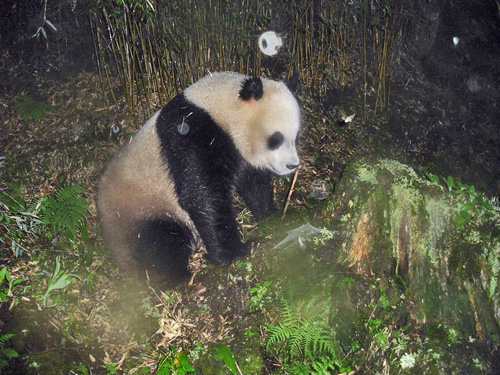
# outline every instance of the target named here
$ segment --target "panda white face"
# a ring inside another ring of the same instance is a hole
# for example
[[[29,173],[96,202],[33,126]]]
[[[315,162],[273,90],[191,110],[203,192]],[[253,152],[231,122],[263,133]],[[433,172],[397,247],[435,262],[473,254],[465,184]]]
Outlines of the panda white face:
[[[300,129],[301,115],[299,107],[294,97],[284,85],[276,87],[273,81],[272,86],[264,84],[264,93],[261,99],[247,104],[249,107],[253,107],[254,115],[250,121],[253,131],[248,134],[247,140],[250,144],[250,152],[246,158],[254,166],[267,169],[276,174],[282,176],[287,175],[295,171],[299,164],[299,157],[297,151],[298,134]]]
[[[249,77],[234,73],[215,73],[204,78],[185,90],[185,96],[192,103],[206,110],[220,127],[230,134],[237,148],[245,160],[251,165],[257,168],[266,169],[280,176],[287,175],[295,171],[299,164],[299,159],[296,147],[298,135],[301,125],[301,111],[296,99],[284,83],[255,77]]]
[[[276,131],[267,138],[267,150],[261,155],[264,157],[267,169],[278,175],[282,176],[287,175],[295,171],[299,164],[299,159],[296,148],[297,138],[297,134],[292,138],[286,139],[284,134],[280,131]]]

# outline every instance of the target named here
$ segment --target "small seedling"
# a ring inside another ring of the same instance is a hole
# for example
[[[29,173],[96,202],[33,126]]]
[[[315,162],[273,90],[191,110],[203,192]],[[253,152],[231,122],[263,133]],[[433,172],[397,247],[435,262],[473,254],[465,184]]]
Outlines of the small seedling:
[[[81,279],[78,275],[67,273],[67,270],[61,270],[61,265],[57,256],[55,268],[53,274],[47,283],[47,287],[45,293],[39,298],[44,306],[49,306],[49,297],[54,291],[63,289],[70,285],[75,278],[81,281]]]
[[[157,375],[168,375],[172,374],[183,375],[188,372],[195,371],[194,367],[190,363],[187,354],[183,351],[177,349],[170,344],[170,352],[161,358],[158,364],[158,368],[156,372]]]
[[[256,282],[255,286],[249,289],[249,293],[251,294],[250,300],[249,311],[251,313],[262,310],[265,296],[268,292],[268,289],[272,282],[273,281],[267,281],[262,284]]]
[[[0,301],[4,301],[9,297],[13,297],[13,287],[19,284],[25,280],[21,279],[15,279],[11,278],[10,274],[7,268],[8,267],[3,267],[0,271],[0,284],[1,286],[4,280],[5,280],[7,284],[5,289],[0,289]]]

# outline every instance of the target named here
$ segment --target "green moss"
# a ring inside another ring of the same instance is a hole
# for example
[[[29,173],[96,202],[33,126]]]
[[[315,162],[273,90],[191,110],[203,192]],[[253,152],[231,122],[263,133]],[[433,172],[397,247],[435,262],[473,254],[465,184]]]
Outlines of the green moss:
[[[488,297],[491,299],[494,295],[498,297],[498,287],[500,275],[500,243],[496,242],[487,253],[486,257],[487,265],[490,271],[490,276],[488,282],[486,280]]]
[[[235,342],[227,344],[239,368],[243,374],[261,374],[264,367],[264,363],[260,351],[262,343],[259,335],[250,336],[246,335],[243,341],[237,343]],[[226,375],[231,373],[223,361],[217,358],[217,352],[216,348],[218,344],[209,344],[206,349],[199,353],[199,357],[194,364],[196,370],[196,374],[201,375]]]
[[[490,298],[497,299],[500,268],[498,240],[490,240],[483,228],[465,229],[455,227],[454,220],[458,212],[454,196],[439,185],[421,177],[410,167],[393,160],[378,160],[363,159],[347,169],[337,191],[340,198],[339,220],[347,234],[344,244],[346,258],[362,270],[367,270],[384,279],[398,277],[407,288],[414,304],[411,313],[420,322],[443,318],[448,319],[462,332],[473,335],[476,331],[475,314],[482,315],[481,323],[489,327],[488,313],[477,313],[478,302],[471,301],[470,293],[464,291],[464,282],[472,283],[471,291],[479,294],[481,286]]]
[[[436,264],[443,255],[444,247],[443,234],[452,228],[452,218],[455,213],[454,210],[446,200],[441,197],[429,197],[425,203],[425,208],[428,221],[428,227],[426,239],[427,239],[427,246],[426,253],[432,263]]]
[[[65,355],[61,355],[61,351],[48,351],[37,354],[30,355],[28,362],[29,369],[27,374],[43,374],[64,375],[68,374],[70,369],[78,358],[70,359],[66,352]]]
[[[402,176],[407,179],[413,183],[423,183],[423,181],[410,166],[403,164],[395,160],[389,159],[384,159],[379,162],[380,167],[386,169],[396,177]]]
[[[362,182],[367,182],[372,184],[375,185],[378,183],[377,178],[376,172],[374,169],[364,166],[360,166],[357,170],[358,175],[358,179]]]

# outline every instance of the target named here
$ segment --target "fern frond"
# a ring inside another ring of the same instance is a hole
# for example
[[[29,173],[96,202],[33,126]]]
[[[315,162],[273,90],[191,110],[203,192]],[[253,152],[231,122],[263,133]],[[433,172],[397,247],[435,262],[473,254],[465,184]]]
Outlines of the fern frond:
[[[11,348],[2,348],[4,349],[0,349],[0,353],[3,357],[12,358],[18,357],[19,355],[17,351]]]
[[[266,350],[276,346],[281,345],[279,352],[284,351],[289,358],[299,359],[324,355],[335,357],[339,351],[338,345],[336,345],[335,336],[323,313],[307,318],[300,319],[293,313],[291,307],[283,300],[280,322],[275,326],[271,326],[268,331],[268,337],[266,345]]]
[[[311,360],[311,366],[314,371],[309,372],[313,375],[331,374],[331,370],[335,371],[336,369],[336,365],[335,360],[323,357],[317,358],[319,359],[310,358]]]
[[[88,209],[88,205],[84,198],[80,197],[84,192],[83,188],[79,185],[75,184],[69,184],[60,188],[59,188],[55,195],[48,197],[42,209],[44,221],[51,224],[57,228],[62,228],[68,230],[73,233],[80,226],[84,223]]]
[[[0,370],[7,367],[8,366],[8,362],[6,359],[10,358],[14,358],[19,356],[18,352],[12,348],[6,347],[5,346],[8,340],[16,335],[12,334],[5,334],[0,336]]]
[[[266,350],[269,351],[269,348],[283,343],[287,341],[291,337],[292,332],[289,328],[284,325],[280,323],[276,326],[271,326],[268,331],[268,337],[266,345]]]
[[[319,332],[316,338],[312,343],[313,343],[312,349],[312,353],[316,355],[319,354],[324,354],[335,357],[338,355],[337,350],[332,339],[333,335],[329,332],[324,330]]]
[[[15,334],[5,334],[0,336],[0,348],[5,346],[6,342],[11,338],[15,336]]]
[[[35,100],[29,96],[22,96],[22,102],[16,103],[16,108],[20,116],[26,121],[32,119],[36,122],[40,121],[44,116],[47,111],[55,112],[55,107],[43,102]]]
[[[288,354],[293,358],[297,358],[301,356],[301,353],[304,353],[304,334],[302,326],[294,332],[288,343]]]
[[[294,312],[293,313],[291,306],[285,301],[287,300],[282,300],[281,321],[284,326],[292,327],[298,325],[298,319]]]

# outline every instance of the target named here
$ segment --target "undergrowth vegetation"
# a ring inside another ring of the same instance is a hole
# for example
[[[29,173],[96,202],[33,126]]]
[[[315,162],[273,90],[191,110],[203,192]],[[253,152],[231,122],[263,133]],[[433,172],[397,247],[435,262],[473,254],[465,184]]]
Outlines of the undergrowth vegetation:
[[[56,111],[55,107],[50,105],[45,102],[35,100],[29,96],[22,96],[22,102],[17,103],[16,106],[17,111],[22,118],[26,121],[31,119],[35,122],[38,122],[44,118],[46,112],[50,111],[54,112]]]
[[[426,177],[432,182],[437,184],[444,183],[448,190],[455,198],[458,212],[455,222],[458,227],[462,227],[467,224],[472,224],[479,225],[488,221],[500,226],[500,212],[498,208],[498,204],[497,199],[490,199],[483,193],[479,191],[472,185],[468,185],[455,180],[451,175],[446,178],[442,177],[441,179],[437,176],[427,172]]]
[[[399,374],[440,366],[440,361],[446,354],[440,345],[466,345],[466,338],[460,337],[454,329],[441,323],[431,324],[427,327],[427,337],[423,339],[408,325],[397,323],[396,316],[404,316],[404,289],[395,281],[386,286],[375,278],[367,284],[362,278],[344,277],[336,282],[337,295],[348,294],[354,289],[366,290],[373,302],[368,305],[358,307],[358,311],[351,316],[353,327],[347,334],[334,322],[340,318],[337,311],[327,309],[311,314],[299,310],[284,299],[278,308],[272,306],[281,285],[268,279],[248,285],[248,313],[265,321],[273,321],[255,329],[260,335],[247,330],[246,336],[256,336],[260,345],[267,353],[273,374],[316,375],[352,372],[362,364],[370,363],[372,369],[379,371],[389,367],[393,369],[390,373]],[[88,340],[91,331],[86,332],[71,305],[75,298],[73,286],[82,291],[91,287],[95,276],[85,270],[92,264],[92,247],[86,233],[86,217],[88,210],[83,189],[74,183],[61,186],[54,194],[26,203],[14,192],[1,194],[2,212],[0,222],[3,228],[1,241],[13,250],[21,248],[16,258],[30,257],[46,270],[38,275],[27,274],[24,278],[12,277],[8,270],[16,266],[14,258],[0,272],[0,300],[14,306],[24,299],[36,301],[41,309],[56,309],[65,316],[67,338],[72,340],[79,335]],[[207,355],[235,375],[245,374],[241,357],[238,361],[231,348],[233,344],[227,336],[209,353],[205,343],[189,337],[186,333],[170,331],[177,344],[166,344],[153,351],[151,337],[144,337],[144,353],[152,353],[154,360],[146,364],[136,360],[126,365],[108,359],[104,364],[106,374],[125,372],[137,374],[195,374],[199,356]],[[166,325],[182,325],[191,314],[182,304],[183,298],[175,294],[163,294],[159,297],[154,293],[142,301],[140,309],[143,316]],[[1,342],[0,359],[16,358],[17,351],[9,347],[7,343],[15,337],[8,333]],[[321,233],[309,243],[319,248],[329,246],[332,236]],[[72,374],[91,374],[88,366],[77,360],[72,366]],[[243,274],[253,274],[252,268],[240,262],[239,270]],[[55,259],[41,253],[42,249],[51,249],[59,254]],[[476,368],[487,368],[478,355]],[[23,357],[28,362],[33,359]]]
[[[26,258],[39,259],[45,256],[44,251],[66,247],[67,254],[78,248],[81,241],[88,242],[88,235],[85,222],[88,211],[88,205],[85,199],[82,187],[76,184],[68,184],[58,189],[54,195],[50,195],[37,200],[25,202],[19,195],[19,191],[0,191],[0,225],[2,229],[0,241],[4,247],[10,248],[11,254],[2,254],[3,260],[17,268],[16,262]],[[60,260],[56,257],[54,274],[47,281],[45,293],[30,291],[37,294],[45,306],[49,297],[54,291],[63,289],[70,284],[72,279],[79,276],[69,274],[61,268]],[[7,265],[0,272],[0,286],[5,279],[7,290],[1,295],[4,301],[6,297],[15,297],[21,290],[18,285],[14,291],[16,285],[22,283],[23,279],[13,279],[10,275]]]
[[[277,354],[282,356],[285,370],[295,374],[304,373],[313,373],[311,369],[318,370],[320,366],[325,370],[337,370],[341,373],[346,371],[350,372],[350,367],[345,367],[342,362],[346,355],[338,341],[335,337],[335,333],[328,322],[328,314],[321,313],[308,318],[299,318],[286,301],[282,301],[281,314],[278,325],[270,325],[267,332],[266,349],[268,352],[272,347]]]
[[[12,334],[7,334],[3,335],[0,335],[0,371],[8,367],[8,360],[11,358],[17,358],[19,354],[18,354],[16,350],[7,346],[8,340],[15,336]]]

